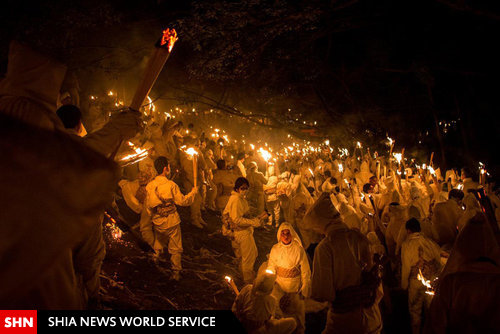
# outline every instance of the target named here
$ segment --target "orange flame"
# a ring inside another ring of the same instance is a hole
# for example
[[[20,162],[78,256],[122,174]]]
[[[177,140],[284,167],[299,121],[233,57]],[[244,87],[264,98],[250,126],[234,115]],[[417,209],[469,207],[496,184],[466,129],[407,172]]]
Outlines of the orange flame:
[[[175,29],[171,29],[171,31],[168,27],[167,29],[163,31],[163,34],[162,39],[160,45],[162,46],[167,45],[168,47],[169,52],[171,52],[175,43],[178,39]]]
[[[418,280],[427,288],[427,292],[426,290],[425,293],[430,295],[434,296],[435,292],[433,289],[433,287],[431,284],[430,280],[427,280],[423,275],[420,269],[419,268],[419,272],[417,276]]]

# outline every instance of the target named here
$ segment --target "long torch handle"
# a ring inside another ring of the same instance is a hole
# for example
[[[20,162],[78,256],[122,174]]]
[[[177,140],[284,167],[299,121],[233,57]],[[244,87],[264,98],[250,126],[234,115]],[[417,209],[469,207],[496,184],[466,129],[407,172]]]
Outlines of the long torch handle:
[[[142,79],[137,88],[132,101],[130,108],[134,110],[139,110],[159,75],[164,65],[168,58],[177,39],[177,34],[175,29],[167,29],[163,31],[163,36],[156,44],[153,52],[147,64]]]
[[[198,184],[198,171],[197,160],[197,156],[195,153],[193,156],[193,171],[194,187],[196,188]]]
[[[155,47],[155,48],[149,60],[143,75],[143,77],[137,88],[132,101],[129,107],[134,110],[139,110],[147,96],[148,96],[151,89],[158,77],[168,58],[170,54],[167,48]]]
[[[229,282],[226,278],[226,282],[228,285],[233,291],[236,295],[237,296],[239,295],[239,291],[236,285],[232,279]]]

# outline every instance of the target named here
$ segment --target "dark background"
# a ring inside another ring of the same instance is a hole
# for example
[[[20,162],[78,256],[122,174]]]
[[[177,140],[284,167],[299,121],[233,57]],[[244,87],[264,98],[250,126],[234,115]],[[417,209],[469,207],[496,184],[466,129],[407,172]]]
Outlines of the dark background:
[[[321,1],[317,0],[273,1],[115,1],[79,0],[74,1],[2,1],[0,39],[0,73],[5,73],[9,40],[14,38],[25,42],[65,62],[78,79],[81,96],[110,87],[131,94],[153,45],[165,27],[175,27],[180,38],[152,93],[166,103],[208,107],[206,101],[224,112],[253,112],[260,115],[251,121],[272,126],[311,130],[318,136],[327,136],[340,143],[351,146],[354,140],[359,140],[381,150],[387,134],[396,140],[395,152],[405,148],[410,155],[426,159],[435,151],[435,160],[440,166],[459,167],[468,164],[476,169],[480,160],[492,171],[500,165],[496,145],[499,141],[498,98],[500,1],[438,0],[371,0]]]

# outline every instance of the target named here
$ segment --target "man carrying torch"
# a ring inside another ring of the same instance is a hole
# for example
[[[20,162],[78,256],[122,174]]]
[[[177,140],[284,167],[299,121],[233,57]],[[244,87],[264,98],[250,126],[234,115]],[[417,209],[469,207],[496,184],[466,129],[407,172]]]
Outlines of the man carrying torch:
[[[155,168],[158,174],[146,187],[147,195],[146,201],[147,211],[152,220],[141,220],[141,231],[143,235],[153,236],[144,239],[148,240],[152,240],[152,246],[154,249],[157,258],[162,252],[164,247],[168,247],[168,251],[171,257],[171,261],[173,273],[172,277],[175,281],[180,279],[181,263],[181,255],[183,251],[182,244],[180,223],[181,221],[175,205],[184,206],[188,206],[192,204],[199,188],[193,187],[190,193],[186,195],[182,194],[177,184],[168,179],[170,172],[170,165],[168,159],[160,156],[154,162]]]

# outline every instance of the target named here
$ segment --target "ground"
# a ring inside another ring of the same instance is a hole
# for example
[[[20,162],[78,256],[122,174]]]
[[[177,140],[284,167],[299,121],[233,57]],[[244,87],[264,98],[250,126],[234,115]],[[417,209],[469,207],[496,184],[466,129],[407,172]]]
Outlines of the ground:
[[[179,208],[182,222],[181,226],[184,252],[182,258],[183,272],[180,282],[172,280],[168,254],[164,255],[156,265],[153,260],[150,253],[144,252],[134,241],[129,232],[124,233],[120,240],[113,239],[110,232],[106,233],[107,252],[102,272],[102,282],[104,289],[104,307],[115,309],[230,309],[235,296],[223,279],[226,274],[233,277],[238,287],[242,288],[242,280],[235,264],[230,243],[220,232],[220,220],[214,212],[204,212],[204,218],[209,225],[202,231],[190,224],[189,209]],[[270,243],[270,232],[264,230],[255,232],[257,238],[262,238],[262,247]],[[261,254],[266,253],[262,248]]]
[[[150,253],[143,251],[136,242],[131,232],[124,233],[120,239],[113,239],[109,226],[105,226],[105,236],[107,247],[106,257],[103,265],[101,279],[103,290],[103,301],[102,305],[103,309],[166,310],[226,310],[231,308],[235,295],[223,279],[227,275],[232,277],[240,290],[243,286],[243,281],[234,258],[230,241],[220,233],[221,219],[215,212],[207,211],[202,214],[208,225],[203,231],[190,224],[189,208],[178,208],[182,220],[181,227],[184,253],[182,259],[183,271],[181,281],[172,280],[168,255],[155,264]],[[408,315],[404,293],[394,289],[390,294],[392,303],[393,317],[384,317],[384,333],[405,333],[408,329]],[[260,228],[253,231],[259,254],[256,262],[256,270],[266,259],[272,246],[276,241],[276,228]],[[326,311],[318,311],[306,314],[306,333],[320,333],[325,323]],[[384,313],[384,308],[381,302],[381,308]]]

